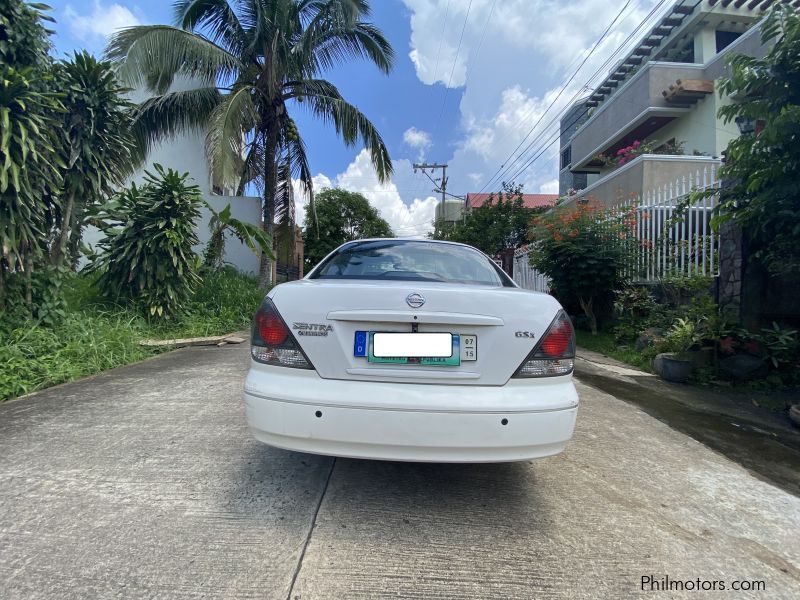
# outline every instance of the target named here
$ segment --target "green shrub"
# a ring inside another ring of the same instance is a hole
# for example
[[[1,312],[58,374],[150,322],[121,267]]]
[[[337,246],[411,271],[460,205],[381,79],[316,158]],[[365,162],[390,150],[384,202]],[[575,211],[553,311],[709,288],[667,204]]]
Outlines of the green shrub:
[[[617,324],[614,330],[615,337],[621,341],[635,340],[643,330],[654,326],[651,322],[651,317],[658,307],[656,300],[648,288],[640,285],[630,285],[616,292],[616,297],[614,303],[614,314]]]
[[[68,313],[57,329],[26,323],[7,332],[0,347],[0,363],[5,366],[0,372],[0,399],[7,399],[45,387],[68,381],[141,359],[154,353],[152,349],[139,346],[139,341],[146,330],[146,324],[141,317],[128,311],[118,309]]]
[[[182,175],[171,169],[165,170],[159,165],[155,165],[156,175],[146,171],[145,184],[140,187],[133,185],[116,196],[109,212],[111,220],[119,223],[119,228],[106,228],[106,236],[99,244],[103,251],[92,267],[101,273],[97,283],[102,294],[115,301],[126,300],[142,308],[147,315],[162,317],[174,316],[185,310],[190,297],[199,280],[197,273],[199,260],[192,247],[198,243],[194,227],[203,200],[198,186],[187,183],[189,173]]]
[[[718,308],[711,295],[711,278],[704,276],[672,276],[661,280],[657,285],[651,288],[639,285],[626,286],[617,292],[614,307],[615,325],[614,334],[619,341],[634,341],[644,330],[652,328],[667,332],[682,319],[695,324],[703,341],[712,342],[719,338],[722,326]]]
[[[249,324],[264,297],[265,292],[259,288],[257,278],[240,273],[230,266],[217,270],[202,271],[202,280],[195,292],[185,312],[171,322],[166,322],[157,328],[158,337],[166,338],[176,336],[186,337],[216,335],[246,328]]]
[[[100,294],[96,286],[97,274],[84,274],[68,277],[64,280],[63,297],[67,304],[65,315],[56,328],[47,327],[23,316],[0,312],[0,401],[146,358],[167,349],[140,346],[139,341],[148,338],[163,339],[223,334],[247,328],[264,295],[254,277],[241,274],[230,268],[205,273],[184,314],[168,321],[149,321],[135,308],[115,305]]]
[[[663,352],[673,352],[678,354],[682,354],[694,348],[698,347],[702,342],[704,336],[702,322],[694,321],[690,319],[682,318],[678,318],[666,334],[664,342],[659,345],[659,350]]]

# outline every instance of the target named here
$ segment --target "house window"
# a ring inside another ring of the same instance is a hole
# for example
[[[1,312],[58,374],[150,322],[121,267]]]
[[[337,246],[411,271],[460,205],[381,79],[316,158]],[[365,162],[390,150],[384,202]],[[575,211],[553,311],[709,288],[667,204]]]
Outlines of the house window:
[[[722,31],[718,30],[715,32],[716,36],[716,52],[719,53],[742,35],[738,32]]]
[[[561,159],[560,166],[561,170],[567,169],[571,163],[571,146],[566,147],[561,153]]]

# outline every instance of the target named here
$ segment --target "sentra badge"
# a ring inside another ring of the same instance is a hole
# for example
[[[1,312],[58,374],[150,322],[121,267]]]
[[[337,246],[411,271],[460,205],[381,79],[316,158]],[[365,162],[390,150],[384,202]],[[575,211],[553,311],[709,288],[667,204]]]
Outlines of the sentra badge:
[[[327,324],[305,323],[299,322],[295,322],[292,329],[296,330],[298,335],[303,336],[315,336],[324,337],[328,336],[328,333],[333,330],[332,326]]]

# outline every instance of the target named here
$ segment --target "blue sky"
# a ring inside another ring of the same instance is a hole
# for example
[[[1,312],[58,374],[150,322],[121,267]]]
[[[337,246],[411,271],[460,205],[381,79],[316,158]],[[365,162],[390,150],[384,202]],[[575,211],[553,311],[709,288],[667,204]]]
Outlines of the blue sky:
[[[449,191],[456,194],[499,188],[491,178],[523,140],[523,148],[536,139],[526,156],[540,155],[527,169],[508,172],[530,192],[557,192],[557,143],[549,144],[558,113],[565,104],[586,92],[614,64],[603,64],[655,6],[660,12],[672,1],[634,0],[628,3],[599,0],[372,0],[372,21],[382,29],[396,51],[396,66],[388,77],[366,63],[357,62],[342,66],[325,75],[380,128],[395,164],[395,177],[387,184],[379,183],[361,147],[346,148],[329,128],[300,113],[295,116],[308,147],[317,188],[336,185],[364,193],[400,235],[422,235],[430,228],[435,202],[431,183],[410,167],[415,160],[449,163]],[[170,0],[51,0],[56,21],[54,42],[58,56],[82,47],[101,54],[108,36],[118,28],[132,25],[173,22]],[[564,91],[564,84],[618,14],[613,27]]]

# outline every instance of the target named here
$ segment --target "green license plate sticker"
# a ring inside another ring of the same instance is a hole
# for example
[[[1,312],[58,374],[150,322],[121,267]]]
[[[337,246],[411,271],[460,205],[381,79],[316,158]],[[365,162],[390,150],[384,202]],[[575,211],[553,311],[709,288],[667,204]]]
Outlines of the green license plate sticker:
[[[452,334],[453,351],[451,357],[424,357],[418,358],[396,357],[376,357],[373,353],[373,336],[375,332],[370,331],[368,345],[368,362],[372,363],[387,364],[401,364],[431,366],[459,366],[461,362],[460,335],[456,334]]]

